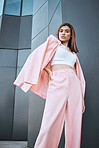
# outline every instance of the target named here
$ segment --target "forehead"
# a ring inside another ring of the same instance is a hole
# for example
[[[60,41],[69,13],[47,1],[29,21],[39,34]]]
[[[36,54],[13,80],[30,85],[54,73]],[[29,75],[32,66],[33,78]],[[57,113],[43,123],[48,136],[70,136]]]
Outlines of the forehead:
[[[70,30],[69,26],[63,26],[59,29],[66,30],[66,29]]]

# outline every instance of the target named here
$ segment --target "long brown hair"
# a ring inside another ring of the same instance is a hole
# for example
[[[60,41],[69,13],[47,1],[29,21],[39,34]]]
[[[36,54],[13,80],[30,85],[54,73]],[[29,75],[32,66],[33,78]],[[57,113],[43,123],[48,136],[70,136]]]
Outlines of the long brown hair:
[[[71,50],[71,51],[76,53],[79,52],[76,45],[75,37],[75,33],[74,29],[72,25],[68,23],[64,23],[60,25],[57,30],[55,34],[55,35],[59,40],[59,31],[62,26],[68,26],[69,27],[71,32],[71,36],[69,42],[68,41],[68,46]]]

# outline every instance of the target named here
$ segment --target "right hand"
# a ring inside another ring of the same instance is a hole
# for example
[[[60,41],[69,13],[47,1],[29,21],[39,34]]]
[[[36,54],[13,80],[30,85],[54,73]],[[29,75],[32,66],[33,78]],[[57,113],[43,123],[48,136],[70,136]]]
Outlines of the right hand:
[[[52,73],[52,71],[49,71],[48,78],[48,83],[51,79]]]

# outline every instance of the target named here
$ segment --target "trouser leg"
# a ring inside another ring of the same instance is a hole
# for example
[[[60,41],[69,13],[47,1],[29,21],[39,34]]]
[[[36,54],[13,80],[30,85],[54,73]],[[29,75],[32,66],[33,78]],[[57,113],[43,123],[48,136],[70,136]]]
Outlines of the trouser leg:
[[[38,135],[34,148],[58,148],[58,146],[61,136],[63,128],[64,123],[65,111],[67,101],[68,97],[68,77],[65,73],[61,74],[61,72],[58,74],[54,73],[52,77],[52,79],[49,83],[49,86],[47,94],[47,98],[46,99],[44,111],[43,115],[42,122],[39,134]]]
[[[80,82],[76,76],[72,73],[70,76],[69,81],[70,86],[69,91],[70,89],[69,93],[69,97],[68,100],[67,107],[65,115],[65,148],[80,148],[81,138],[81,134],[82,118],[82,95],[81,91]]]

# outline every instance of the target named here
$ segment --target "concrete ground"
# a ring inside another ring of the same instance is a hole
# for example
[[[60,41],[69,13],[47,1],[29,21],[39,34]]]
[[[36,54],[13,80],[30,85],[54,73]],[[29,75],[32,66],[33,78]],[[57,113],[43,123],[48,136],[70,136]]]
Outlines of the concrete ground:
[[[27,142],[25,141],[0,141],[0,148],[29,148],[27,146]]]

